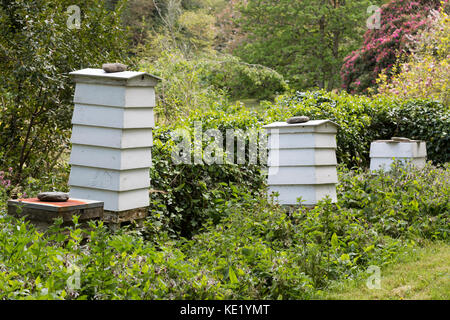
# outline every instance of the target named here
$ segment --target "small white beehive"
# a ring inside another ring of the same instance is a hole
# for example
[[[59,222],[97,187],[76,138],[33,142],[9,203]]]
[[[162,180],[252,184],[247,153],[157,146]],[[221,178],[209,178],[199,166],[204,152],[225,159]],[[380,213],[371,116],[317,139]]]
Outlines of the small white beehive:
[[[377,170],[379,169],[388,170],[391,165],[394,161],[394,159],[404,162],[409,162],[419,168],[425,167],[427,154],[426,149],[426,142],[419,140],[412,140],[405,138],[395,138],[395,137],[390,140],[378,140],[371,143],[370,152],[370,170]]]
[[[337,163],[336,154],[336,141],[337,125],[330,120],[312,120],[302,123],[289,124],[285,122],[277,122],[264,126],[268,133],[268,147],[269,151],[268,166],[268,176],[269,194],[277,191],[279,203],[285,205],[296,205],[299,197],[303,200],[302,205],[313,206],[320,200],[328,195],[333,201],[337,201],[336,194],[337,172],[336,167]]]
[[[70,188],[70,196],[75,198],[92,199],[103,201],[105,211],[121,212],[133,209],[149,207],[149,197],[148,188],[150,184],[149,171],[151,164],[152,129],[154,125],[153,107],[155,106],[155,94],[154,87],[160,79],[147,73],[127,71],[112,73],[107,73],[101,69],[84,69],[70,73],[76,83],[74,102],[75,106],[72,120],[73,128],[71,141],[72,149],[70,160],[71,170],[69,182]]]

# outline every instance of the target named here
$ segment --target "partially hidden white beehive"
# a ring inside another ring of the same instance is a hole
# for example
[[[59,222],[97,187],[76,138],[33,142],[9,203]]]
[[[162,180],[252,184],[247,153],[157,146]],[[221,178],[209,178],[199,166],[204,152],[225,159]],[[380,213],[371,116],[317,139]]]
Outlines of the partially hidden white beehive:
[[[78,198],[99,200],[104,202],[104,210],[118,212],[149,206],[149,197],[148,188],[150,184],[149,171],[151,164],[152,129],[154,125],[153,107],[155,106],[155,94],[154,87],[160,79],[147,73],[128,71],[113,73],[107,73],[101,69],[84,69],[70,73],[76,83],[74,102],[75,106],[72,120],[73,128],[71,141],[73,146],[70,158],[71,170],[69,181],[71,197]]]
[[[278,200],[281,205],[298,205],[297,199],[301,196],[303,205],[312,206],[328,195],[332,200],[336,202],[336,185],[338,181],[337,175],[336,142],[337,125],[333,122],[328,120],[312,120],[303,123],[289,124],[285,122],[277,122],[264,126],[268,133],[268,178],[269,194],[275,192],[279,194]]]
[[[412,140],[405,138],[393,138],[390,140],[378,140],[371,143],[370,152],[370,170],[377,170],[379,169],[388,170],[395,159],[404,162],[409,162],[419,168],[425,167],[427,154],[426,149],[426,142],[419,140]]]

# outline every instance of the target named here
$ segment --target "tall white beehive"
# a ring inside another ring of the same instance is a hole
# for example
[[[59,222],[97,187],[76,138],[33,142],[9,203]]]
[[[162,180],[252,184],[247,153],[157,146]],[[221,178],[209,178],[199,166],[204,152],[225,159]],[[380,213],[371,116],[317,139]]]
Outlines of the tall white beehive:
[[[388,170],[394,161],[394,158],[403,162],[409,162],[419,168],[425,167],[427,154],[426,149],[426,142],[419,140],[410,140],[406,138],[393,138],[390,140],[378,140],[371,143],[370,152],[370,170],[377,170],[379,169]]]
[[[285,205],[293,205],[298,204],[297,199],[301,196],[303,205],[312,206],[328,195],[333,201],[337,201],[336,192],[337,175],[336,142],[337,125],[329,120],[313,120],[303,123],[289,124],[285,122],[277,122],[264,126],[268,133],[268,147],[269,151],[268,166],[268,176],[269,194],[277,191],[279,203]]]
[[[158,83],[159,78],[143,72],[126,71],[114,73],[107,73],[101,69],[84,69],[70,73],[76,83],[74,102],[75,106],[72,121],[73,126],[72,137],[72,150],[70,158],[71,170],[69,181],[71,197],[104,201],[104,210],[118,212],[149,206],[148,188],[150,184],[149,171],[151,163],[152,129],[154,125],[153,107],[155,106],[155,95],[154,86]]]

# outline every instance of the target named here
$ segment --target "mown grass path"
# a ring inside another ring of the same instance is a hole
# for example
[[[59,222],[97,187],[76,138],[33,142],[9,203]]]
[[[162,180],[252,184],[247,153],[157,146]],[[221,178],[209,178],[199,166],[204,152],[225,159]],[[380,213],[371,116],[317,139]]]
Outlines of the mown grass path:
[[[450,244],[438,242],[425,245],[424,247],[412,249],[401,256],[397,262],[381,269],[381,289],[368,289],[364,280],[353,281],[349,281],[335,287],[325,294],[325,299],[372,300],[401,300],[405,299],[425,300],[429,299],[434,300],[450,300]]]

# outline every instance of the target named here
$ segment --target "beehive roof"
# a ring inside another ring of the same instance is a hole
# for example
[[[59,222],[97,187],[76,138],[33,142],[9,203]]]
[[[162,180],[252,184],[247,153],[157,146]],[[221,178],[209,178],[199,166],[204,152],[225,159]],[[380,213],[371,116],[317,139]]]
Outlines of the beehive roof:
[[[117,85],[132,86],[154,86],[163,79],[145,72],[130,71],[116,72],[112,73],[108,73],[101,69],[86,68],[81,70],[75,71],[69,73],[73,78],[75,82],[89,83],[98,84]]]
[[[321,126],[327,124],[331,124],[335,126],[335,128],[339,126],[334,122],[330,120],[311,120],[303,123],[299,123],[289,124],[286,122],[276,122],[263,126],[263,128],[269,129],[284,128],[305,127],[314,127]]]

